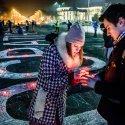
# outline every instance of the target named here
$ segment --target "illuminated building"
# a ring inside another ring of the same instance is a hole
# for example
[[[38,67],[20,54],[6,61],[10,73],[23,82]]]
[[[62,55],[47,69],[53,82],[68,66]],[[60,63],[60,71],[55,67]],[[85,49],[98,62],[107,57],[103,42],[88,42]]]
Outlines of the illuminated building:
[[[57,12],[60,20],[63,21],[69,21],[67,20],[74,21],[86,21],[84,20],[92,21],[92,17],[96,14],[99,16],[101,13],[102,7],[100,6],[96,6],[94,7],[78,8],[77,6],[76,8],[70,7],[61,7],[57,8]]]

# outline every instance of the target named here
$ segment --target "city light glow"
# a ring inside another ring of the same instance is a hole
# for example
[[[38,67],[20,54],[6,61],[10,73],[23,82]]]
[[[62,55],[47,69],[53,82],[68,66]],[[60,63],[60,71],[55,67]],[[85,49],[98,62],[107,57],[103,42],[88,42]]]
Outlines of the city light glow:
[[[11,20],[13,24],[14,25],[18,25],[18,23],[21,24],[25,24],[26,20],[28,20],[30,24],[31,24],[31,23],[33,20],[37,22],[38,25],[40,25],[40,24],[48,22],[49,23],[56,18],[53,16],[48,15],[50,16],[48,16],[44,14],[43,13],[41,10],[34,11],[36,12],[32,15],[27,17],[24,16],[14,8],[9,12],[5,13],[1,15],[0,16],[0,20],[4,20],[6,25],[9,19],[10,20]]]

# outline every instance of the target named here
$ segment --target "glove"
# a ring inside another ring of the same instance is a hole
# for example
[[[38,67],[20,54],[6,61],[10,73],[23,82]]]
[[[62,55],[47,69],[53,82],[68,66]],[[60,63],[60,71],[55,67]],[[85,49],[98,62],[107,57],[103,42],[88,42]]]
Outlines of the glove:
[[[88,86],[89,87],[94,89],[94,88],[97,81],[101,80],[99,76],[94,77],[96,78],[89,78],[88,80],[88,84],[87,82]]]

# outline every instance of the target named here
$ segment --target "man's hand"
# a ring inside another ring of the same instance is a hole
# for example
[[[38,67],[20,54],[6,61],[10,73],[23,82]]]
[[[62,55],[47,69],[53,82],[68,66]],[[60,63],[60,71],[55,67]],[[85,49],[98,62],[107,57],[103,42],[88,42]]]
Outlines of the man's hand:
[[[99,76],[89,75],[90,76],[87,75],[81,78],[84,78],[80,80],[82,81],[79,82],[81,82],[83,86],[87,86],[91,88],[94,88],[95,85],[98,80],[101,80]]]

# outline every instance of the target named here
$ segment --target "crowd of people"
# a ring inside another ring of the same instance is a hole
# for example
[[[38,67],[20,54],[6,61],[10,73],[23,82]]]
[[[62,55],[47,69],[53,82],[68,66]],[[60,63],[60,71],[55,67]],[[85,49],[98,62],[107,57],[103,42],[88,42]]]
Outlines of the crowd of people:
[[[29,28],[31,24],[31,31],[34,32],[35,32],[36,21],[32,20],[32,22],[30,22],[27,20],[26,19],[25,24],[19,23],[16,25],[15,26],[11,20],[8,20],[5,26],[4,21],[5,20],[1,21],[0,20],[0,24],[1,24],[3,28],[2,32],[3,30],[4,32],[5,28],[8,28],[8,31],[11,33],[15,33],[15,31],[13,27],[16,27],[17,31],[16,29],[17,33],[22,34],[23,34],[23,31],[28,32],[29,32]],[[13,28],[13,29],[12,30],[12,28]]]

